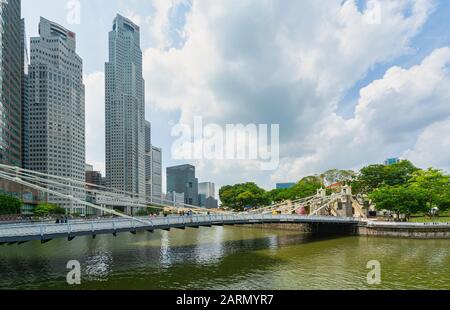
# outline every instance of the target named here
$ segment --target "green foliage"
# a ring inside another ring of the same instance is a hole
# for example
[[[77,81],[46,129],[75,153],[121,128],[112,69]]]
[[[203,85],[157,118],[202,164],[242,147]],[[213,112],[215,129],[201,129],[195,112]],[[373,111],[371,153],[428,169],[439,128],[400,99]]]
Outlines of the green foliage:
[[[450,209],[450,176],[443,173],[442,171],[431,168],[427,170],[422,170],[416,171],[410,181],[411,187],[415,189],[423,192],[426,198],[426,204],[424,207],[428,213],[433,207],[438,207],[442,211]]]
[[[237,211],[241,211],[248,206],[253,207],[264,206],[270,203],[267,195],[264,189],[262,189],[254,183],[246,183],[242,184],[238,184],[233,186],[225,186],[220,189],[219,194],[221,200],[223,205]]]
[[[415,172],[419,170],[410,161],[404,160],[400,162],[389,166],[381,165],[372,165],[362,168],[357,178],[351,182],[353,192],[357,194],[369,194],[378,188],[386,185],[393,186],[406,184],[412,177]]]
[[[290,192],[289,197],[290,200],[305,198],[316,194],[318,189],[322,187],[322,182],[320,178],[321,177],[313,176],[309,176],[311,177],[306,177],[299,181],[296,185],[289,189]]]
[[[257,207],[267,206],[274,202],[276,203],[281,201],[297,199],[308,197],[316,194],[317,189],[321,188],[322,184],[320,177],[315,176],[311,176],[303,179],[290,189],[277,189],[267,192],[263,189],[259,188],[256,184],[252,183],[239,184],[232,186],[225,186],[221,188],[219,192],[220,198],[224,206],[231,208],[238,211],[242,211],[246,206]]]
[[[5,215],[20,214],[23,203],[21,200],[15,197],[7,195],[4,195],[0,194],[0,215]]]
[[[386,210],[391,211],[397,214],[412,214],[422,211],[425,203],[425,196],[423,191],[419,189],[416,189],[410,186],[401,185],[393,186],[385,185],[372,192],[369,196],[375,204],[378,210]]]
[[[418,170],[414,172],[407,183],[400,185],[385,185],[374,190],[369,196],[375,204],[377,209],[382,210],[389,210],[399,214],[429,213],[432,208],[437,207],[440,211],[444,211],[450,209],[450,176],[446,175],[441,171],[429,168],[428,170]]]
[[[57,215],[61,215],[66,214],[66,210],[54,204],[46,203],[42,203],[35,207],[33,211],[35,216],[42,216]]]

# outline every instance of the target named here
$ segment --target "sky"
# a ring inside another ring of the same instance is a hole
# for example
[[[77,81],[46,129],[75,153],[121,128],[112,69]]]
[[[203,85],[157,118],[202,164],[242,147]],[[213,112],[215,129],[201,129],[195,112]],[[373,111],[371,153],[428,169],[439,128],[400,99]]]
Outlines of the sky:
[[[450,17],[450,1],[444,0],[230,0],[224,1],[182,0],[22,0],[22,14],[26,21],[27,36],[36,37],[40,15],[77,33],[77,52],[84,60],[84,81],[86,88],[86,161],[104,172],[104,65],[108,58],[108,36],[115,14],[120,13],[141,26],[141,45],[143,52],[143,72],[146,83],[146,119],[152,122],[153,144],[163,149],[163,167],[184,163],[196,164],[198,180],[215,182],[218,186],[252,181],[269,190],[278,182],[295,182],[303,177],[333,168],[357,170],[367,164],[382,163],[386,158],[399,157],[411,160],[419,167],[426,168],[431,166],[450,171]],[[227,124],[279,124],[279,164],[267,170],[261,170],[261,160],[236,160],[215,158],[198,160],[176,160],[172,150],[177,139],[171,135],[174,125],[181,123],[191,126],[199,116],[204,122],[225,130]]]

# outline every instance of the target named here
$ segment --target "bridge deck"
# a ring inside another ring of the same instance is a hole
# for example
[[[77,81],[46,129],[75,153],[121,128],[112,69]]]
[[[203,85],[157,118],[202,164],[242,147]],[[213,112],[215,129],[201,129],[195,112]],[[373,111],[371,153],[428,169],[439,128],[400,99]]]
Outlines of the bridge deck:
[[[86,220],[80,221],[69,221],[69,223],[54,224],[42,223],[4,224],[0,226],[0,243],[6,243],[10,244],[19,243],[35,240],[40,240],[43,242],[58,238],[67,238],[71,241],[74,237],[81,236],[94,236],[102,234],[115,234],[123,232],[130,232],[135,233],[140,231],[169,230],[172,228],[184,229],[189,227],[196,228],[203,226],[214,226],[248,224],[273,223],[321,223],[344,224],[356,225],[360,223],[357,219],[351,218],[328,217],[314,216],[280,215],[196,215],[188,217],[144,218],[128,219],[119,218],[109,219],[105,219],[90,221]]]

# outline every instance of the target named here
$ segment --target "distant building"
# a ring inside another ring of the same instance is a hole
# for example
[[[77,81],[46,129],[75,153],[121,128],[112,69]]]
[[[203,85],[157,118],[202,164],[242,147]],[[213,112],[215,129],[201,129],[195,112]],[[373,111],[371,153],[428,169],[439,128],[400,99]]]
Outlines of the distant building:
[[[400,159],[398,158],[387,158],[389,159],[385,160],[384,164],[387,166],[396,164],[400,162]]]
[[[94,171],[93,166],[91,165],[86,164],[85,178],[85,182],[91,184],[99,186],[102,186],[102,175],[100,171]],[[87,186],[88,188],[92,186]]]
[[[211,182],[204,182],[199,184],[198,190],[199,194],[199,205],[200,207],[213,208],[218,208],[218,202],[216,198],[215,197],[215,184]]]
[[[150,197],[155,198],[155,202],[159,202],[162,198],[162,149],[156,147],[152,145],[152,136],[151,123],[145,120],[145,184],[147,200],[150,200]]]
[[[109,60],[105,66],[105,99],[106,175],[108,187],[137,194],[142,197],[146,195],[145,142],[145,84],[142,73],[142,52],[140,46],[140,27],[121,15],[117,15],[113,23],[112,29],[109,33]]]
[[[276,189],[288,189],[294,186],[295,186],[296,183],[277,183],[276,185]]]
[[[151,167],[151,195],[153,198],[160,199],[162,198],[162,149],[154,146],[152,146]]]
[[[191,165],[179,165],[181,166],[169,167],[166,169],[167,179],[167,192],[171,192],[184,193],[184,199],[186,204],[198,206],[198,180],[195,176],[195,167]]]
[[[170,192],[166,194],[165,198],[166,202],[172,202],[174,205],[179,204],[184,204],[185,202],[185,197],[184,193]]]

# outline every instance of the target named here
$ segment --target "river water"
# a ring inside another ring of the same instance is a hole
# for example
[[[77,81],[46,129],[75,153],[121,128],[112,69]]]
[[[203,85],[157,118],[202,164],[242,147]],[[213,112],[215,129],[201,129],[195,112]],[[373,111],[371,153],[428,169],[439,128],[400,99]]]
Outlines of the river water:
[[[106,235],[95,238],[81,237],[69,242],[65,239],[55,240],[43,245],[37,241],[21,245],[0,246],[0,289],[217,289],[431,289],[450,289],[450,240],[420,240],[367,237],[318,237],[291,231],[236,227],[215,227],[207,228],[165,231],[136,234],[120,234],[116,237]],[[82,266],[81,285],[70,286],[66,283],[67,263],[71,260],[78,260]],[[377,260],[381,265],[381,285],[371,285],[367,284],[367,262]]]

